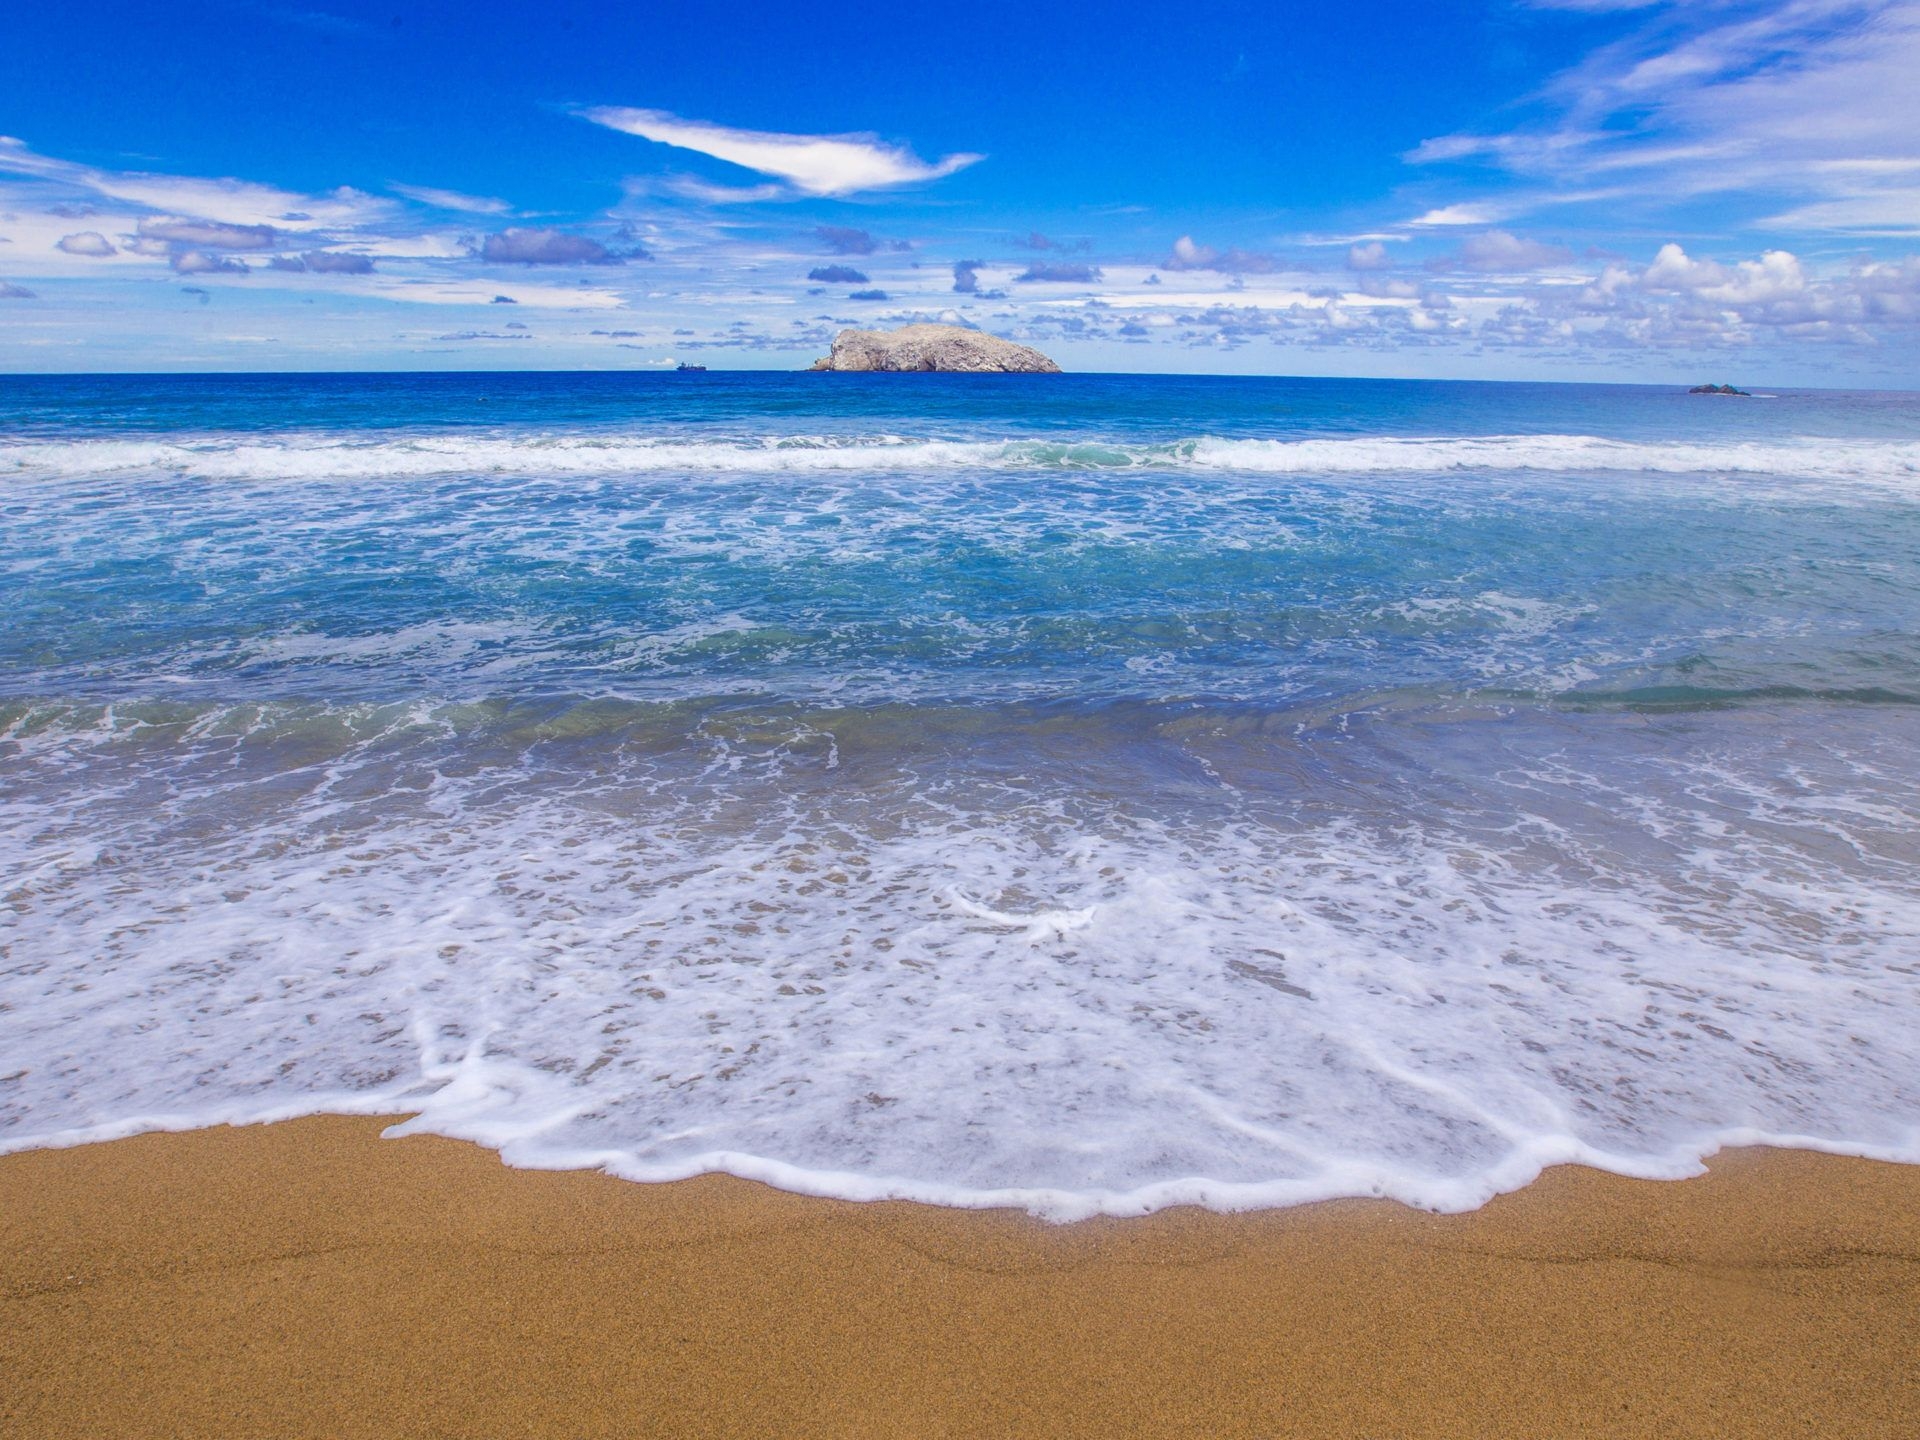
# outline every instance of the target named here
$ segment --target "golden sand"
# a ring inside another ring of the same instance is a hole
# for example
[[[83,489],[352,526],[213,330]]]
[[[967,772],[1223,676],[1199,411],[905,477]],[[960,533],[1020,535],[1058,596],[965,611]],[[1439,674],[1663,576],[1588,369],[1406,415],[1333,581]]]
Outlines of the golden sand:
[[[813,1200],[720,1176],[650,1187],[591,1174],[509,1171],[487,1150],[431,1137],[381,1141],[379,1120],[325,1118],[150,1137],[0,1159],[0,1430],[6,1437],[253,1436],[1904,1436],[1920,1435],[1920,1169],[1783,1151],[1728,1155],[1702,1180],[1651,1184],[1568,1167],[1471,1215],[1437,1218],[1384,1202],[1347,1202],[1235,1217],[1185,1211],[1057,1228],[1018,1214]]]

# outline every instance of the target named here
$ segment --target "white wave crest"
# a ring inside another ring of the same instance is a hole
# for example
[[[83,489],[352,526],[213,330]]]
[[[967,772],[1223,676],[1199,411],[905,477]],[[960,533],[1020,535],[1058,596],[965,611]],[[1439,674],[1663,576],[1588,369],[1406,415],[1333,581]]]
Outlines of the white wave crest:
[[[109,439],[0,444],[0,474],[24,479],[108,477],[156,472],[218,480],[399,478],[486,473],[564,477],[680,472],[697,475],[883,471],[896,473],[1040,469],[1075,470],[1178,469],[1300,476],[1528,471],[1743,475],[1898,481],[1920,476],[1920,442],[1839,440],[1811,437],[1762,442],[1656,443],[1564,434],[1280,439],[1196,437],[1158,444],[1102,437],[979,440],[818,435],[724,438],[637,435],[387,434],[307,434],[270,438],[213,434],[164,440]]]

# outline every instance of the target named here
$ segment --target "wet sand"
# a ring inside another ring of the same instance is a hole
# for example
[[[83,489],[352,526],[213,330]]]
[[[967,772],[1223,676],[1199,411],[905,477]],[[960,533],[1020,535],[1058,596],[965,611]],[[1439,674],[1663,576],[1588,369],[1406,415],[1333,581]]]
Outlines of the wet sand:
[[[648,1187],[591,1174],[509,1171],[488,1150],[430,1137],[380,1141],[381,1120],[320,1118],[0,1157],[0,1435],[25,1436],[1639,1436],[1920,1435],[1920,1169],[1783,1151],[1728,1154],[1701,1180],[1651,1184],[1568,1167],[1469,1216],[1435,1217],[1383,1202],[1348,1202],[1234,1217],[1188,1211],[1056,1228],[1017,1214],[804,1199],[722,1176]]]

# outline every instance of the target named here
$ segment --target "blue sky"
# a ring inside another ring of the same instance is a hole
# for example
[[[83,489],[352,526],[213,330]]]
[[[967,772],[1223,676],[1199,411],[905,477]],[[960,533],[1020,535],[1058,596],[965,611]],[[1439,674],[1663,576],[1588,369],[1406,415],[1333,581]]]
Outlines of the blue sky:
[[[233,4],[38,6],[9,17],[0,86],[0,370],[657,367],[687,358],[718,366],[802,367],[844,326],[947,319],[1036,343],[1074,369],[1920,385],[1920,1],[1455,0],[1445,4],[921,7]]]

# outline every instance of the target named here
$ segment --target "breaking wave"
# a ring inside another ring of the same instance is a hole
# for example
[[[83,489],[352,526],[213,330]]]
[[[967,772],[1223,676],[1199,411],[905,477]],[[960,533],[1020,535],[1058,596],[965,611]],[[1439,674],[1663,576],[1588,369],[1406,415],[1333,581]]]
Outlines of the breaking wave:
[[[627,433],[567,434],[357,432],[353,434],[304,434],[266,441],[217,433],[168,440],[94,439],[0,445],[0,476],[73,479],[155,472],[212,479],[391,478],[485,473],[564,476],[614,476],[630,473],[748,474],[862,471],[939,472],[957,469],[1087,471],[1161,469],[1300,475],[1424,474],[1452,471],[1713,474],[1894,481],[1920,476],[1920,442],[1807,438],[1760,442],[1672,443],[1616,440],[1578,434],[1272,439],[1196,437],[1156,443],[1095,437],[995,439],[917,438],[896,435],[648,436]]]

